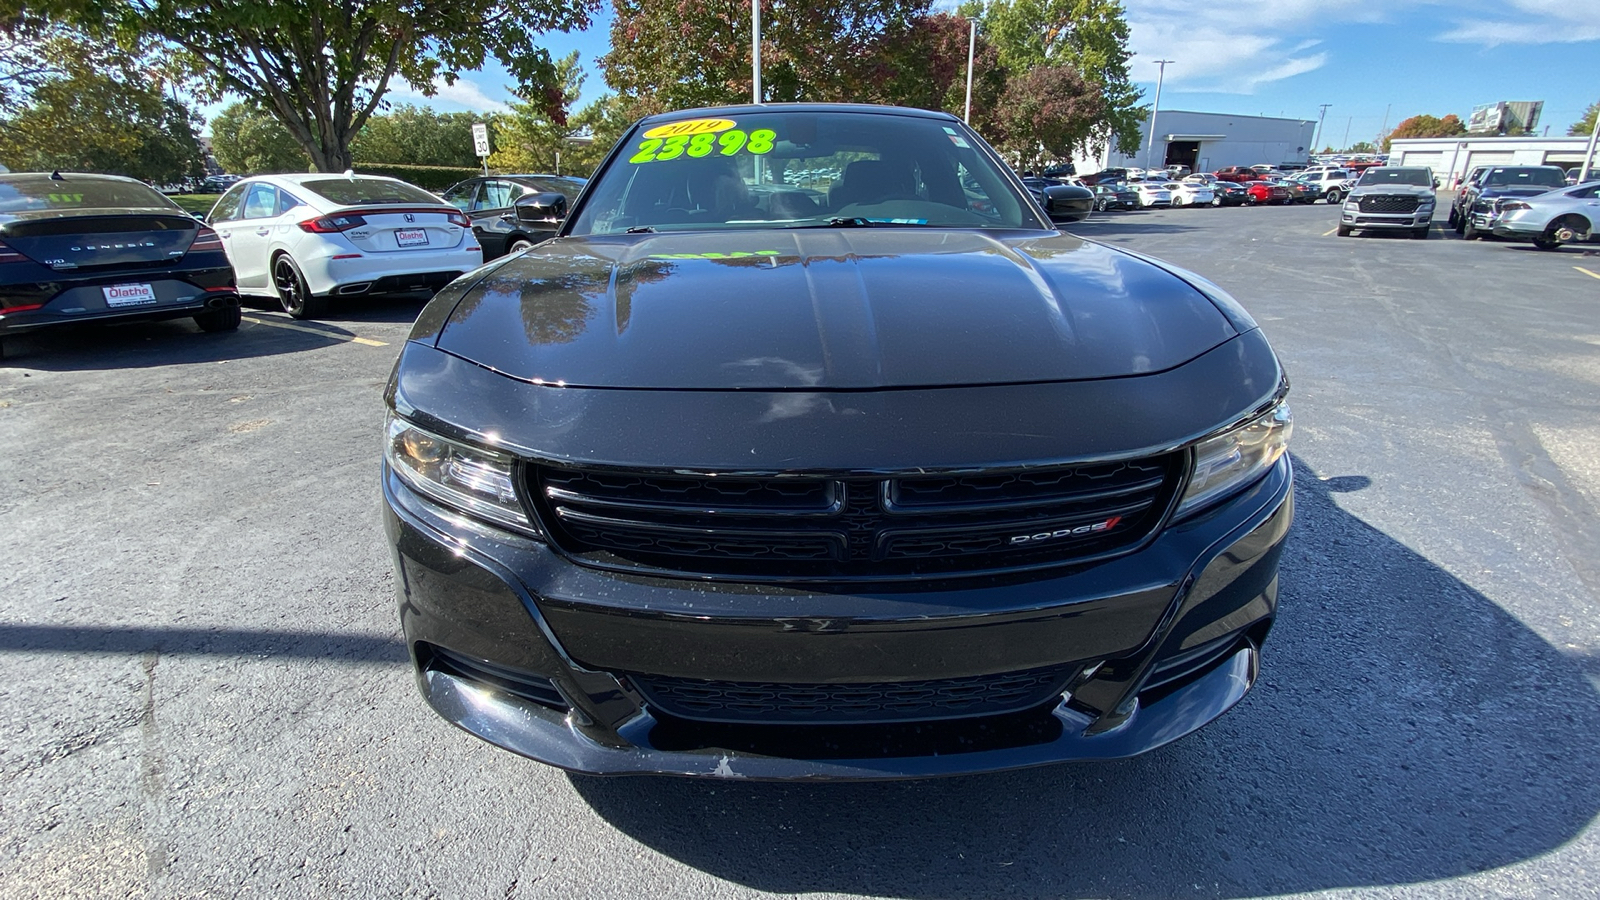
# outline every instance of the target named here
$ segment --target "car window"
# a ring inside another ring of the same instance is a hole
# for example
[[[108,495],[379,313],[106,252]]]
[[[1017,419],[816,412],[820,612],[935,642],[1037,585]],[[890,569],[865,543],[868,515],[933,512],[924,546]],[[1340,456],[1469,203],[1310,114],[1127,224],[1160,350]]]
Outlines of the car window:
[[[1518,168],[1496,168],[1489,171],[1483,182],[1485,186],[1545,186],[1553,188],[1565,186],[1565,175],[1556,169],[1543,167],[1520,167]]]
[[[303,201],[286,191],[280,189],[278,193],[279,200],[277,208],[277,214],[281,215],[297,207],[306,205]]]
[[[835,218],[899,225],[1042,228],[1032,208],[982,148],[982,139],[956,120],[864,112],[765,109],[728,118],[651,122],[628,135],[620,152],[594,178],[573,220],[572,234],[617,233],[633,228],[708,230],[751,227],[818,227]],[[970,184],[976,184],[991,209],[974,209]]]
[[[507,181],[494,180],[482,183],[480,191],[472,207],[473,211],[506,208],[511,206],[517,197],[521,196],[523,189],[519,186]]]
[[[210,212],[207,221],[216,223],[231,221],[239,217],[239,208],[245,193],[249,186],[244,184],[236,184],[221,196]]]
[[[239,218],[247,219],[268,218],[276,215],[277,196],[275,188],[271,184],[257,183],[250,186]]]
[[[436,196],[412,185],[395,180],[369,177],[337,177],[310,180],[299,183],[300,188],[340,205],[391,204],[415,204],[436,205],[441,201]]]
[[[560,193],[570,201],[574,200],[581,191],[584,183],[580,180],[561,177],[553,178],[528,179],[540,192]]]
[[[81,179],[69,175],[60,180],[40,175],[8,178],[0,186],[0,213],[47,209],[52,210],[102,208],[178,208],[160,193],[142,184],[117,180]]]
[[[1366,170],[1361,177],[1359,184],[1363,187],[1377,185],[1402,185],[1432,187],[1431,177],[1426,169],[1401,167],[1374,167]]]
[[[1579,199],[1593,199],[1600,195],[1600,183],[1586,185],[1567,192],[1567,196]]]
[[[471,211],[473,202],[479,185],[478,181],[470,181],[454,186],[442,195],[444,200],[464,212]]]

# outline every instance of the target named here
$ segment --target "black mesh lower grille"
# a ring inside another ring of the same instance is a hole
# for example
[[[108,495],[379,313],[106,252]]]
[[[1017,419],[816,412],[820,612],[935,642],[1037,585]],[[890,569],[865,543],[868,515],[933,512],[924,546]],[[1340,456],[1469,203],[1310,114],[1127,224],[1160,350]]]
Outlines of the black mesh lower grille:
[[[775,684],[693,680],[651,675],[633,675],[628,678],[653,707],[680,718],[703,721],[780,724],[835,724],[920,721],[1006,714],[1039,706],[1061,693],[1072,670],[1064,667],[1023,672],[928,681],[856,684]]]
[[[1359,198],[1358,203],[1360,212],[1375,213],[1401,214],[1415,212],[1420,204],[1420,198],[1412,196],[1366,195]]]
[[[1082,562],[1133,548],[1160,525],[1182,479],[1183,453],[1136,460],[971,474],[885,478],[830,478],[799,476],[693,476],[532,466],[526,470],[526,491],[552,543],[580,561],[610,568],[641,569],[665,573],[762,579],[912,578],[984,573]]]

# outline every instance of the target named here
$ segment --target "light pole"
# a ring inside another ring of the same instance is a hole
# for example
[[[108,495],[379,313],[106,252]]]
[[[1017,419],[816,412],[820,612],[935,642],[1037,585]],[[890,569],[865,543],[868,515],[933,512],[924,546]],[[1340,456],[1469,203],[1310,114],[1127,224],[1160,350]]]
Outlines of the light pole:
[[[1158,77],[1158,83],[1150,118],[1145,157],[1145,169],[1150,170],[1150,156],[1153,145],[1153,141],[1155,134],[1156,118],[1158,110],[1162,86],[1164,79],[1164,66],[1176,61],[1162,59],[1154,61],[1159,66]]]
[[[1316,145],[1320,142],[1320,131],[1323,126],[1326,111],[1333,104],[1320,104],[1320,110],[1318,123],[1312,143],[1312,153],[1317,153]]]
[[[753,27],[752,48],[753,83],[752,92],[753,104],[762,104],[761,65],[760,45],[761,41],[761,27],[760,10],[761,0],[752,0],[752,23]]]
[[[975,45],[977,19],[973,18],[970,22],[969,51],[967,63],[964,122],[970,123]]]

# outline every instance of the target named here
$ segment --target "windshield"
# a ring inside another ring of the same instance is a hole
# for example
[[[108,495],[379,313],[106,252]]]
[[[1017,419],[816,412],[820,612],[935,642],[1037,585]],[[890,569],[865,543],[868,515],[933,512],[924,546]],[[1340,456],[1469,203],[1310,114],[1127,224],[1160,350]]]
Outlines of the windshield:
[[[302,187],[340,205],[395,204],[415,204],[440,205],[444,202],[438,197],[404,182],[385,179],[341,178],[310,179],[300,183]]]
[[[1484,179],[1484,186],[1543,186],[1552,188],[1566,186],[1565,175],[1558,169],[1543,167],[1528,167],[1526,168],[1497,168],[1490,171]]]
[[[144,185],[129,181],[75,178],[69,174],[58,180],[42,175],[29,175],[0,182],[0,212],[11,213],[38,210],[63,210],[99,208],[156,208],[178,210],[177,206],[157,191]]]
[[[1427,169],[1419,168],[1387,167],[1375,167],[1367,170],[1360,178],[1359,186],[1407,185],[1412,186],[1432,187],[1431,173]]]
[[[871,225],[1042,228],[1029,206],[980,147],[976,135],[956,121],[867,112],[763,111],[728,116],[687,118],[632,132],[610,164],[598,173],[571,229],[572,234],[611,234],[637,230],[711,230],[838,225]]]

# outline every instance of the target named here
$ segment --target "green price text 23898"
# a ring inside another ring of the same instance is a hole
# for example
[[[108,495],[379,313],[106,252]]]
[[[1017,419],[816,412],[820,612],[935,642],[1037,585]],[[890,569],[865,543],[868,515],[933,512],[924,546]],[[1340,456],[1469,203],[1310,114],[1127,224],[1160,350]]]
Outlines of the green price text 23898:
[[[708,133],[645,139],[638,146],[637,151],[628,161],[634,164],[670,160],[683,156],[695,158],[705,157],[715,152],[731,158],[742,151],[757,155],[771,153],[777,133],[769,129],[760,129],[747,133],[736,128],[716,134]]]

